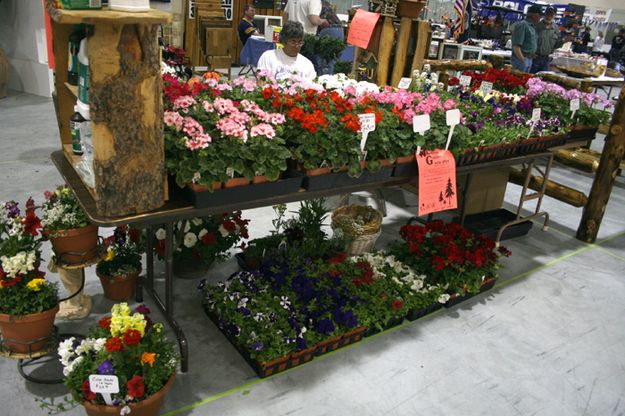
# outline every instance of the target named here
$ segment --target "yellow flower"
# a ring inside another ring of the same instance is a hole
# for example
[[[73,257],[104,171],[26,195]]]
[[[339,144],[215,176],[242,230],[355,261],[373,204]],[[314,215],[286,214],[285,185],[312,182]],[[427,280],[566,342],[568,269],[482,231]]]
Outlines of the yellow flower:
[[[127,303],[121,303],[113,306],[110,327],[111,334],[114,336],[119,336],[127,331],[127,330],[132,329],[139,331],[143,337],[145,333],[145,328],[147,323],[143,315],[139,313],[135,313],[131,317],[130,310]]]
[[[154,365],[155,359],[156,354],[154,353],[143,352],[141,358],[141,363],[142,365],[146,363],[148,363],[151,367]]]
[[[40,291],[42,286],[46,284],[46,280],[42,278],[36,278],[27,283],[27,288],[35,292]]]
[[[154,329],[156,333],[161,333],[161,332],[163,328],[163,324],[161,323],[155,323],[153,326]]]
[[[115,257],[115,252],[112,248],[108,248],[108,249],[103,259],[104,262],[112,261]]]

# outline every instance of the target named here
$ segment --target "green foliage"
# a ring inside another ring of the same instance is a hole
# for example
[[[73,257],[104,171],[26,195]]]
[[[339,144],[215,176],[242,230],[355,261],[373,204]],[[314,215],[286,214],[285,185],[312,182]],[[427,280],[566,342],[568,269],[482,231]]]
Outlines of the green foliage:
[[[305,34],[304,43],[300,51],[301,54],[311,60],[316,54],[326,61],[331,61],[336,59],[340,56],[346,45],[344,41],[328,36],[318,36],[310,34]]]
[[[337,74],[341,73],[347,75],[351,73],[353,63],[349,61],[339,61],[335,63],[334,69],[334,73]]]
[[[119,275],[141,271],[141,262],[143,250],[143,246],[140,241],[140,231],[126,226],[120,226],[115,228],[114,235],[105,240],[106,253],[101,261],[97,264],[97,269],[100,274],[112,278]]]

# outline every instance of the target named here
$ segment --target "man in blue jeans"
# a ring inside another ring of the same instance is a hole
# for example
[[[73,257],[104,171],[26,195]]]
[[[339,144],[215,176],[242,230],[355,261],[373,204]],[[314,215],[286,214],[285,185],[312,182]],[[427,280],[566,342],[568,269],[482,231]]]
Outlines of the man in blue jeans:
[[[542,12],[542,8],[537,5],[532,5],[527,12],[526,19],[515,23],[512,30],[512,54],[511,61],[513,68],[520,71],[529,73],[532,66],[532,60],[537,48],[537,39],[535,27],[539,22]]]

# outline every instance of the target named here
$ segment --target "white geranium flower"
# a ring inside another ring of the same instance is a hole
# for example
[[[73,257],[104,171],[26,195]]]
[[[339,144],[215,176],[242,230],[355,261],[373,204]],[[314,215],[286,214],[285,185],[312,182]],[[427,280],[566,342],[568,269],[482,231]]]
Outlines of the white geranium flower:
[[[159,228],[155,233],[155,237],[159,240],[164,240],[166,237],[166,233],[165,229],[161,228]]]
[[[225,238],[226,237],[230,234],[229,233],[222,224],[220,226],[218,230],[222,236],[223,237]]]
[[[185,247],[190,248],[194,246],[197,242],[197,236],[193,233],[187,232],[184,237],[183,243]]]
[[[198,226],[202,224],[202,220],[199,218],[193,218],[192,220],[191,218],[191,223],[196,226]]]
[[[198,234],[198,238],[200,239],[209,232],[205,229],[202,229]]]
[[[450,298],[450,295],[445,293],[446,294],[441,294],[438,299],[438,302],[442,304],[447,302]]]

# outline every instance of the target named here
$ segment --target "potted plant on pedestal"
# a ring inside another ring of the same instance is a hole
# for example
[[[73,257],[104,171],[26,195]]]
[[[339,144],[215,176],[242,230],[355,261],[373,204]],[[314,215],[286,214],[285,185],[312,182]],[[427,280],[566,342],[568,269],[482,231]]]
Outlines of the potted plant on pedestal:
[[[53,192],[45,192],[46,200],[43,205],[42,223],[45,235],[49,238],[58,261],[68,264],[78,264],[87,262],[97,256],[97,247],[98,227],[92,224],[87,216],[78,203],[71,189],[61,185]]]
[[[157,414],[164,400],[165,395],[173,383],[179,357],[174,344],[165,338],[162,323],[153,323],[147,315],[151,311],[144,305],[140,305],[132,316],[127,303],[113,305],[112,316],[101,319],[96,327],[91,329],[87,338],[79,342],[73,337],[60,343],[58,350],[63,366],[64,382],[74,400],[82,404],[89,416],[130,414],[134,416],[153,416]],[[107,376],[116,380],[120,391],[107,397],[93,391],[97,389],[90,380],[90,376]]]
[[[16,353],[34,353],[50,345],[55,315],[59,311],[57,285],[44,279],[44,273],[38,270],[40,263],[40,249],[42,238],[40,234],[41,224],[36,214],[33,201],[29,198],[24,216],[20,215],[18,204],[14,202],[0,203],[0,331],[1,335],[0,350]]]
[[[141,271],[141,263],[142,251],[140,244],[140,234],[138,230],[130,228],[127,226],[120,226],[115,229],[113,236],[108,237],[104,242],[106,250],[105,254],[101,261],[97,263],[96,273],[100,279],[104,292],[106,298],[116,301],[124,301],[130,299],[134,292],[135,287]]]

